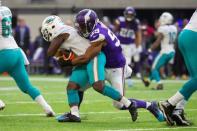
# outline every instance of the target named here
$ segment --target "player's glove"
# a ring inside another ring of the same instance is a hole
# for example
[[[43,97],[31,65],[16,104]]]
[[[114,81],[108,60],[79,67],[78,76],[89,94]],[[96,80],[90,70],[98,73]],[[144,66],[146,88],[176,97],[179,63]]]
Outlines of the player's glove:
[[[58,63],[61,67],[72,66],[72,62],[69,58],[69,60],[65,60],[61,58],[57,61]]]
[[[73,53],[71,50],[60,49],[62,50],[60,50],[56,53],[55,57],[59,65],[63,67],[68,66],[72,66],[72,61],[75,57],[74,51]]]

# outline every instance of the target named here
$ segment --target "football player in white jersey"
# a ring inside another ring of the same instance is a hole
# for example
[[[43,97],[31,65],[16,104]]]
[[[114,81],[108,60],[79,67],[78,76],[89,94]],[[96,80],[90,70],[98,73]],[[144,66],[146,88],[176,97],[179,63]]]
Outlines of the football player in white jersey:
[[[187,126],[192,125],[185,119],[183,111],[179,110],[179,112],[176,112],[176,110],[175,106],[181,102],[182,101],[186,101],[182,103],[184,103],[189,100],[189,99],[193,93],[197,90],[197,52],[196,54],[197,48],[197,8],[196,10],[191,17],[189,22],[181,32],[178,38],[178,45],[181,52],[184,58],[185,63],[190,75],[190,80],[184,84],[180,90],[170,98],[167,101],[163,102],[160,103],[160,107],[163,111],[166,117],[166,122],[170,125],[174,125],[174,121],[175,121],[177,125],[183,126]]]
[[[48,41],[52,41],[48,50],[48,55],[57,57],[57,59],[59,59],[61,65],[61,63],[62,57],[60,56],[58,52],[65,49],[70,50],[72,50],[77,56],[82,55],[86,53],[86,51],[90,46],[90,42],[80,36],[75,29],[69,26],[63,24],[62,20],[57,16],[50,16],[44,19],[42,26],[42,33],[44,38]],[[77,87],[79,90],[84,91],[85,87],[89,87],[88,82],[86,67],[82,66],[75,66],[73,70],[69,80],[68,87]],[[109,82],[123,95],[123,86],[122,82],[123,78],[123,74],[118,67],[113,69],[106,69],[106,79],[108,78]],[[75,104],[75,106],[71,106],[71,116],[70,113],[66,114],[63,115],[57,118],[59,122],[65,122],[69,121],[80,122],[80,119],[76,119],[73,115],[75,115],[79,117],[78,108]],[[153,101],[152,103],[148,102],[135,100],[138,102],[142,102],[145,103],[145,108],[155,115],[155,116],[159,121],[163,121],[163,116],[161,112],[157,109],[157,107]],[[114,101],[114,106],[119,109],[121,109],[124,104],[120,103],[121,102]],[[79,92],[79,97],[78,104],[79,106],[82,100],[82,92]],[[78,97],[74,98],[72,98],[72,101],[77,98],[78,100]],[[71,59],[72,53],[69,55]],[[70,58],[66,58],[64,59],[68,59]]]
[[[45,110],[46,116],[54,116],[55,114],[52,109],[51,107],[45,100],[41,94],[39,90],[30,83],[28,75],[25,68],[25,64],[28,64],[28,59],[27,61],[26,57],[16,43],[12,35],[12,26],[11,28],[12,22],[12,15],[11,11],[8,7],[2,6],[0,6],[0,73],[7,72],[8,72],[11,77],[13,77],[18,86],[22,92],[27,94]],[[3,104],[2,105],[3,101],[0,106],[5,106],[5,104]]]
[[[88,40],[81,37],[73,27],[68,26],[63,23],[60,17],[56,16],[49,16],[43,21],[41,30],[44,39],[51,42],[50,46],[48,50],[48,56],[56,56],[60,65],[65,66],[70,65],[75,66],[72,71],[67,87],[67,91],[68,101],[71,111],[70,113],[63,115],[57,119],[60,122],[81,122],[79,114],[79,108],[80,100],[78,92],[79,90],[87,87],[87,84],[89,84],[98,92],[109,97],[114,100],[118,101],[126,107],[129,111],[134,122],[137,118],[137,109],[134,101],[126,98],[119,92],[113,88],[105,84],[97,84],[97,82],[101,82],[105,80],[104,76],[104,71],[103,67],[106,65],[102,62],[105,57],[103,53],[99,51],[98,55],[94,57],[88,55],[87,58],[91,57],[92,59],[86,63],[82,62],[87,59],[80,60],[80,62],[73,57],[74,56],[73,52],[78,55],[82,56],[86,51],[87,47],[91,47]],[[71,50],[71,54],[67,55],[64,49]],[[91,50],[88,51],[88,53],[98,54],[92,50]]]
[[[158,29],[157,39],[156,40],[151,46],[148,50],[148,52],[150,52],[155,49],[161,44],[161,49],[152,66],[151,73],[149,77],[149,80],[142,79],[145,85],[145,86],[149,86],[150,82],[150,81],[154,80],[157,82],[157,86],[153,89],[161,90],[163,89],[163,85],[160,79],[160,76],[159,71],[161,67],[165,65],[172,59],[173,59],[175,52],[174,47],[174,43],[176,39],[177,35],[177,28],[173,25],[172,24],[173,20],[173,16],[169,13],[168,12],[164,12],[160,17],[159,19],[160,25]]]

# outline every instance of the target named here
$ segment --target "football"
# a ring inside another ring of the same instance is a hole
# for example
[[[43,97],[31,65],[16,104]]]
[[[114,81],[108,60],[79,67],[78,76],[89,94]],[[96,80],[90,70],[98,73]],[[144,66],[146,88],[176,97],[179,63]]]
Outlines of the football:
[[[65,61],[69,60],[73,60],[76,56],[76,55],[72,50],[60,49],[59,49],[56,54],[55,56],[57,60],[63,59]]]

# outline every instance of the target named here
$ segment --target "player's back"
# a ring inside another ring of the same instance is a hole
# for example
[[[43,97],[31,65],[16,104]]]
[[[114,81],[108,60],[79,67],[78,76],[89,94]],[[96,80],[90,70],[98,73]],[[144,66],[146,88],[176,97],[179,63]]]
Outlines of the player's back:
[[[197,32],[197,8],[196,11],[195,11],[190,19],[189,23],[188,23],[184,29],[186,29],[191,30]]]
[[[90,37],[89,38],[91,42],[101,41],[105,41],[107,44],[102,49],[103,52],[105,53],[107,61],[106,64],[106,68],[119,68],[124,66],[125,64],[125,59],[122,53],[122,48],[121,48],[119,39],[114,35],[114,33],[101,22],[98,22],[95,28],[90,35]]]
[[[159,27],[158,30],[159,33],[162,33],[163,37],[163,40],[161,42],[161,48],[162,50],[167,52],[168,51],[173,51],[174,49],[173,50],[175,39],[176,41],[177,34],[177,30],[176,26],[172,25],[163,25]]]
[[[88,47],[90,46],[90,42],[86,39],[82,37],[77,33],[76,29],[73,28],[73,27],[65,25],[64,28],[65,28],[63,32],[61,33],[67,33],[69,34],[69,38],[65,41],[64,42],[61,46],[60,48],[69,49],[71,49],[75,54],[79,55],[83,55]]]
[[[0,6],[0,44],[1,42],[0,46],[0,50],[7,49],[13,49],[18,48],[18,47],[12,35],[12,16],[11,12],[9,8],[4,6]]]

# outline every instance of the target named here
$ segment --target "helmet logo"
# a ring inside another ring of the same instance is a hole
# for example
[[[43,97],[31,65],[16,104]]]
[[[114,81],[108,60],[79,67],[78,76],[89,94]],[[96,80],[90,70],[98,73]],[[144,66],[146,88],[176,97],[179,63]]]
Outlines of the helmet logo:
[[[50,17],[52,18],[47,19],[45,23],[49,24],[53,22],[55,18],[56,17]]]

